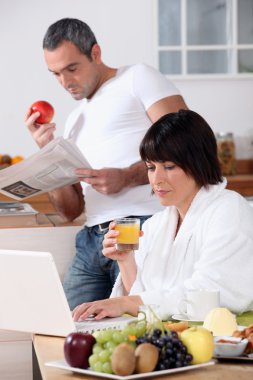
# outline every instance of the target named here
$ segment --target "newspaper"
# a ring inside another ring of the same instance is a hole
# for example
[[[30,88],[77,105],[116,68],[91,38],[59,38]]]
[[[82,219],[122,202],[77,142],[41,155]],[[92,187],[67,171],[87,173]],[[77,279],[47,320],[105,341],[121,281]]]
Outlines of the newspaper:
[[[39,194],[47,192],[66,185],[70,185],[78,182],[79,180],[75,173],[75,168],[91,168],[89,163],[74,142],[70,139],[65,139],[62,137],[58,137],[30,157],[5,169],[0,170],[0,192],[7,196],[16,200],[23,200]]]

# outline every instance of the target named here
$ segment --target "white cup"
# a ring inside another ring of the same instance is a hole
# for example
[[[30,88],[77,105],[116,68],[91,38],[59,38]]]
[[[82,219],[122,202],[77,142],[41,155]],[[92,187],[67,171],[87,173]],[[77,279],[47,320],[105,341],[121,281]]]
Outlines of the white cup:
[[[205,318],[209,311],[215,308],[220,307],[220,294],[219,290],[213,289],[195,289],[191,290],[186,290],[186,298],[182,300],[179,304],[179,308],[180,312],[186,316],[188,320],[204,321]]]

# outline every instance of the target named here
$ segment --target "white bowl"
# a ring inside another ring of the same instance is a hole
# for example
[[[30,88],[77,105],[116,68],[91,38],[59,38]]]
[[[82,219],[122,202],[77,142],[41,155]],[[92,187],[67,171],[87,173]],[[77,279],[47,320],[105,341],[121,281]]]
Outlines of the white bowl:
[[[214,339],[215,346],[214,355],[217,356],[231,357],[240,356],[242,355],[247,345],[248,341],[246,338],[243,339],[235,337],[227,336],[215,336]]]

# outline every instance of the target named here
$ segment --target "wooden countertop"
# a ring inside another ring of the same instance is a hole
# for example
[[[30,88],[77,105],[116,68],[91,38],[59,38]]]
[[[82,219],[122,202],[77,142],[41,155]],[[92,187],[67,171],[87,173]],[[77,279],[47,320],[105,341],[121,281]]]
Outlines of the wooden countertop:
[[[30,225],[19,223],[13,227],[13,225],[7,226],[9,225],[1,226],[0,228],[28,228],[45,227],[76,226],[83,226],[85,219],[84,214],[83,214],[71,222],[66,222],[57,214],[55,209],[49,198],[47,193],[32,197],[20,203],[29,203],[35,210],[39,212],[37,216],[37,220],[36,224]],[[15,201],[0,193],[0,201]]]
[[[63,351],[64,338],[51,337],[38,335],[33,336],[34,347],[43,380],[85,380],[100,379],[97,377],[90,377],[83,375],[74,373],[59,369],[47,367],[44,363],[48,361],[63,359],[64,356]],[[205,368],[180,373],[167,376],[159,376],[155,378],[158,380],[240,380],[253,380],[253,362],[237,362],[230,363],[226,362],[218,362],[214,365],[209,367],[203,367]]]
[[[227,188],[231,190],[237,191],[239,193],[244,196],[253,196],[253,174],[237,174],[239,175],[229,176],[227,177],[228,185],[227,183]]]
[[[29,203],[33,208],[39,212],[44,214],[51,213],[56,213],[56,211],[52,203],[51,202],[49,197],[47,193],[39,195],[35,196],[34,196],[23,201],[19,201],[22,203]],[[0,201],[6,201],[10,202],[11,201],[15,201],[15,200],[0,193]]]
[[[237,160],[236,163],[236,175],[227,176],[227,182],[228,180],[227,188],[231,190],[237,191],[239,193],[244,196],[252,196],[253,194],[253,160],[249,159],[245,160]]]

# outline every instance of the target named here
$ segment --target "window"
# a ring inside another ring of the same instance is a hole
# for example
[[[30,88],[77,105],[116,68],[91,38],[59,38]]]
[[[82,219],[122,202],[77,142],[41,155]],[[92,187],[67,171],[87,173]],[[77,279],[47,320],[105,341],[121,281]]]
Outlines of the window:
[[[158,0],[158,63],[160,71],[166,75],[194,76],[195,75],[218,75],[227,76],[236,75],[240,76],[253,74],[253,0]]]

